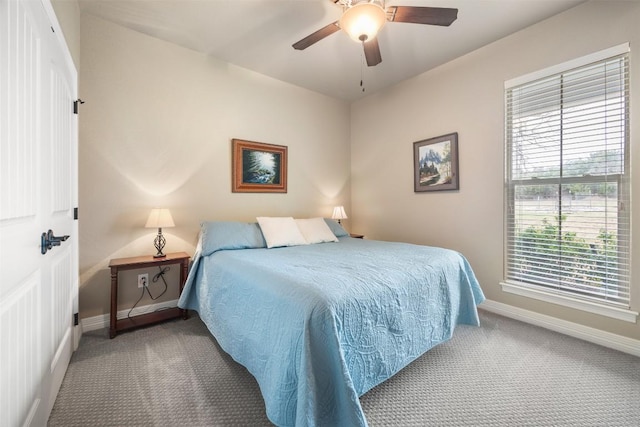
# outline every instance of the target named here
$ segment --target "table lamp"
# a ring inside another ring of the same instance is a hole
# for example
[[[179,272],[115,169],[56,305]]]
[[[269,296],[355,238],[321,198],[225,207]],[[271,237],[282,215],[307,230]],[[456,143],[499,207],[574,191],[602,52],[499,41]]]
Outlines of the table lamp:
[[[333,219],[337,220],[338,224],[341,224],[341,220],[344,219],[348,219],[348,216],[347,216],[343,206],[336,206],[333,211],[332,218]]]
[[[166,241],[162,233],[162,228],[174,227],[175,225],[170,212],[169,209],[152,209],[146,224],[144,228],[158,228],[158,233],[154,240],[154,245],[158,253],[153,258],[161,258],[167,256],[162,251],[166,243]]]

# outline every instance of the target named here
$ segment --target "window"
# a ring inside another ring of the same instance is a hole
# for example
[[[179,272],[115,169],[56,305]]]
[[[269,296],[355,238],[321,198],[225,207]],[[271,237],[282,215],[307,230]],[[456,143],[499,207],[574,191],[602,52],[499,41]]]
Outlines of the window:
[[[505,205],[506,235],[505,285],[569,299],[628,309],[629,303],[629,117],[628,44],[626,44],[566,64],[505,83],[506,140]]]

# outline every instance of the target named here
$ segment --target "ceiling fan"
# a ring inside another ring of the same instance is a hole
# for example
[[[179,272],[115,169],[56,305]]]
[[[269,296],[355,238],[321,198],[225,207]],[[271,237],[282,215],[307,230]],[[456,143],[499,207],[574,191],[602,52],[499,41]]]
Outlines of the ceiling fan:
[[[342,5],[344,9],[343,15],[339,20],[329,24],[297,42],[292,45],[294,49],[303,50],[330,35],[341,29],[345,31],[354,41],[362,43],[366,60],[368,66],[375,66],[382,61],[380,50],[376,36],[378,32],[387,21],[409,23],[444,26],[448,26],[457,19],[458,9],[451,8],[400,6],[391,6],[385,9],[384,0],[329,0],[334,3]]]

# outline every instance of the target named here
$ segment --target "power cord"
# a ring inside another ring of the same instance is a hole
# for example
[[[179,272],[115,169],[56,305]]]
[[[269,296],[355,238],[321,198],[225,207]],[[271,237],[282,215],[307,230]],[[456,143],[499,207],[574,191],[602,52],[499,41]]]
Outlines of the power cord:
[[[160,294],[155,297],[152,295],[148,287],[149,286],[143,286],[141,295],[135,303],[127,313],[127,318],[131,321],[135,321],[131,317],[132,312],[138,304],[143,298],[146,290],[151,300],[156,300],[167,292],[168,286],[164,276],[170,269],[169,265],[163,268],[158,266],[160,272],[153,276],[152,281],[153,283],[158,282],[161,278],[164,285],[164,290]]]
[[[166,281],[164,277],[164,274],[170,270],[169,266],[162,268],[159,265],[158,267],[160,271],[154,277],[153,275],[152,282],[155,283],[161,278],[164,284],[164,289],[158,296],[154,298],[151,294],[149,291],[149,296],[150,296],[152,300],[154,300],[160,297],[166,293],[168,286]]]

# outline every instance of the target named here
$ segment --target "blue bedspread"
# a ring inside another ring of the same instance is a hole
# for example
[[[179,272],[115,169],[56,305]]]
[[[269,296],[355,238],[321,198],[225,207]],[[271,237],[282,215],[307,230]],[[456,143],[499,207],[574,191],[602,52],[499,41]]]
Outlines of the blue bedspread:
[[[220,250],[203,257],[196,254],[194,264],[179,303],[180,307],[196,310],[222,348],[254,375],[261,389],[269,419],[278,426],[367,426],[358,397],[384,381],[431,348],[451,338],[456,323],[479,325],[476,305],[485,299],[469,263],[460,253],[440,248],[341,237],[339,242],[271,249]]]

